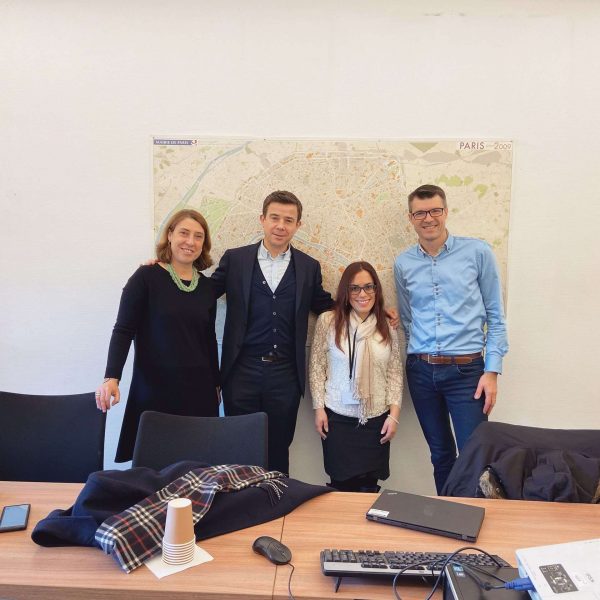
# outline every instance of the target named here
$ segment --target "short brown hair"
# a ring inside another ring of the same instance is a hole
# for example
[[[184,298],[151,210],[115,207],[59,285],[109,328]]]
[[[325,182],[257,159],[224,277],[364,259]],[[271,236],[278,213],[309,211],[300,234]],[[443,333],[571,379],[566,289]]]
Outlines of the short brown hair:
[[[266,218],[269,205],[274,202],[283,204],[294,205],[297,207],[297,221],[300,221],[302,216],[302,205],[299,199],[292,193],[288,191],[275,191],[270,194],[264,199],[262,213]]]
[[[373,281],[376,287],[375,294],[375,300],[372,311],[376,318],[376,328],[382,337],[385,343],[389,343],[391,337],[385,314],[384,307],[383,291],[380,280],[374,268],[370,263],[363,261],[359,261],[348,265],[342,275],[337,289],[336,298],[333,310],[334,314],[335,343],[338,348],[343,351],[341,344],[342,334],[346,331],[351,308],[349,287],[353,279],[359,272],[364,271],[370,274]]]
[[[202,250],[200,256],[194,261],[193,265],[200,271],[210,267],[213,263],[210,253],[212,243],[208,225],[206,220],[201,213],[192,209],[183,209],[173,214],[162,229],[159,240],[156,246],[156,255],[159,261],[166,263],[170,263],[172,259],[172,254],[170,244],[168,238],[168,233],[173,232],[179,223],[186,218],[190,218],[198,222],[204,230],[205,237]]]
[[[444,208],[447,208],[447,204],[445,191],[441,187],[431,184],[426,184],[420,186],[410,193],[408,197],[408,202],[409,212],[411,209],[411,204],[413,199],[415,198],[423,200],[424,199],[429,199],[435,196],[440,196],[443,201]]]

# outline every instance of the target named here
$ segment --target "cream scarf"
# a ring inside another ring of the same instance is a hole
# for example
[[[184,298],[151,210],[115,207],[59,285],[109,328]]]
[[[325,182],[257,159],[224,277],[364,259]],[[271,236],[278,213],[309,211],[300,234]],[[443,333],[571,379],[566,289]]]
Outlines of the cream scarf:
[[[355,346],[353,351],[354,357],[352,379],[353,396],[359,403],[359,423],[364,425],[367,421],[366,415],[370,413],[372,408],[372,395],[374,390],[373,371],[373,337],[377,330],[376,325],[376,316],[372,313],[363,321],[352,308],[349,315],[349,338],[348,343],[350,347]]]

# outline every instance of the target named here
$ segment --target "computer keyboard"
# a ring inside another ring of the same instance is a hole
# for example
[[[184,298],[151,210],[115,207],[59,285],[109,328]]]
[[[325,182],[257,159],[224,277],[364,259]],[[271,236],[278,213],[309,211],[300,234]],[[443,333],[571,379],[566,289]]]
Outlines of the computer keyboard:
[[[324,575],[341,577],[352,576],[364,576],[369,577],[394,576],[403,569],[409,566],[400,576],[409,576],[434,577],[439,575],[444,562],[452,553],[385,551],[361,550],[347,550],[325,549],[320,552],[321,567]],[[478,567],[511,566],[504,560],[498,556],[494,555],[497,563],[487,555],[479,553],[462,553],[457,555],[453,559],[469,566]]]

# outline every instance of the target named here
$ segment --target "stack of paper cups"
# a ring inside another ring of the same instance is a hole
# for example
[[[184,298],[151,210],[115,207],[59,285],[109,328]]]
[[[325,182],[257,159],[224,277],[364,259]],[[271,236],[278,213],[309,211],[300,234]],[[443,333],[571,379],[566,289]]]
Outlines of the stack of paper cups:
[[[163,562],[170,564],[184,564],[189,562],[194,558],[195,538],[193,525],[192,508],[190,499],[176,498],[168,502],[165,530],[163,541]]]

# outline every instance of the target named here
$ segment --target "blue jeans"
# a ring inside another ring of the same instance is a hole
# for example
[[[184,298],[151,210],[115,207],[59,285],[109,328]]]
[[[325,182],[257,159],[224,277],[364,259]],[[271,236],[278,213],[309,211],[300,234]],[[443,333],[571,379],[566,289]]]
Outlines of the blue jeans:
[[[473,398],[480,378],[484,371],[483,357],[465,365],[433,365],[421,360],[414,355],[408,355],[406,365],[407,380],[416,413],[430,450],[436,488],[439,495],[456,459],[458,446],[459,453],[475,428],[482,422],[487,420],[487,415],[483,414],[484,394],[478,401]],[[450,417],[456,438],[455,442],[450,423]]]

